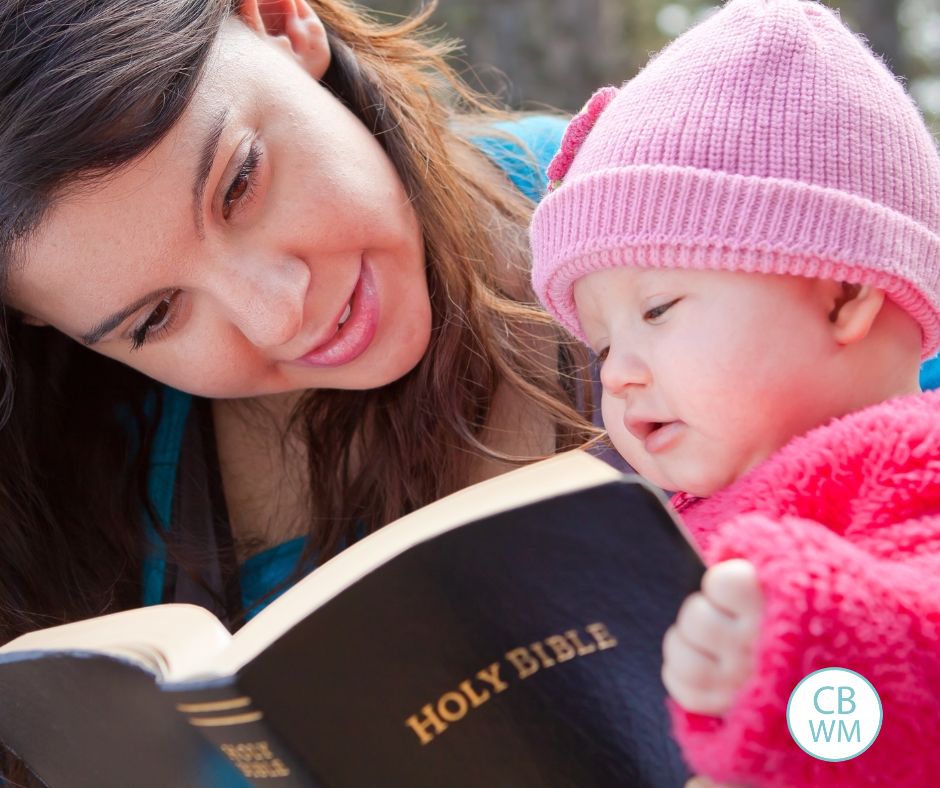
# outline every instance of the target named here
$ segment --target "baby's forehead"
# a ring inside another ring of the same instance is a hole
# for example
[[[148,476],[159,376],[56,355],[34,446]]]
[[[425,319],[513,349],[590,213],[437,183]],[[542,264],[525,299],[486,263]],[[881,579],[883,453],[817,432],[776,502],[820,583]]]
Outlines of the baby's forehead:
[[[598,320],[603,320],[603,316],[617,311],[652,291],[668,287],[672,281],[686,272],[658,268],[623,266],[603,268],[587,273],[574,282],[572,292],[575,309],[585,331],[592,333],[593,324]]]
[[[575,295],[580,290],[585,291],[602,290],[609,287],[616,287],[620,289],[642,289],[658,283],[675,282],[689,278],[693,272],[683,269],[637,266],[618,266],[599,269],[586,274],[574,283]]]

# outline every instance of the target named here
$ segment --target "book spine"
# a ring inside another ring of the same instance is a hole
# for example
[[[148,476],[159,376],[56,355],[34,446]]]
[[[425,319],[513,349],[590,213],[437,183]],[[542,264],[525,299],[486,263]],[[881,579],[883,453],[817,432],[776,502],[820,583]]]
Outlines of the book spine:
[[[248,785],[275,788],[325,788],[291,752],[267,723],[264,711],[256,706],[250,697],[240,691],[235,683],[202,686],[174,687],[167,693],[179,712],[238,769]]]

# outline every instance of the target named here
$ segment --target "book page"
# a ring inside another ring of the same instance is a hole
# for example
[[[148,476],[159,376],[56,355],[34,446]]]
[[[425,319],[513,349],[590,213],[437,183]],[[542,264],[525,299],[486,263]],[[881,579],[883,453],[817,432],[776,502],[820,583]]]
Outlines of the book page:
[[[181,679],[204,668],[207,659],[223,651],[232,637],[214,615],[199,606],[184,604],[164,604],[115,613],[21,635],[0,649],[0,657],[10,653],[30,651],[100,652],[135,663],[164,680]]]
[[[234,636],[231,645],[212,667],[212,675],[228,675],[234,673],[300,620],[356,581],[410,547],[452,529],[476,520],[529,503],[622,478],[623,474],[602,461],[581,451],[572,451],[500,475],[454,493],[405,516],[350,546],[318,568],[273,602]]]

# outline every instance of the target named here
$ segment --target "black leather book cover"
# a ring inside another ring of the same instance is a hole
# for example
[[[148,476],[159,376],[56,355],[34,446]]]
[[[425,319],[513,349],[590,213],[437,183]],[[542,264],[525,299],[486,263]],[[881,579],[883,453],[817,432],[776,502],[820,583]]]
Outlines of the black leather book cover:
[[[688,775],[671,736],[660,676],[662,638],[686,595],[697,589],[704,569],[652,492],[640,485],[625,481],[539,503],[451,531],[422,544],[375,571],[313,614],[241,670],[239,688],[266,709],[266,721],[326,788],[406,787],[411,788],[604,788],[682,785]]]
[[[121,660],[76,652],[7,654],[0,663],[0,727],[5,743],[30,763],[52,788],[240,788],[247,785],[332,788],[632,788],[682,786],[687,774],[670,732],[660,675],[662,638],[686,595],[698,588],[704,568],[655,494],[641,484],[621,480],[502,513],[440,534],[389,560],[302,620],[233,676],[209,682],[161,687],[150,673]]]

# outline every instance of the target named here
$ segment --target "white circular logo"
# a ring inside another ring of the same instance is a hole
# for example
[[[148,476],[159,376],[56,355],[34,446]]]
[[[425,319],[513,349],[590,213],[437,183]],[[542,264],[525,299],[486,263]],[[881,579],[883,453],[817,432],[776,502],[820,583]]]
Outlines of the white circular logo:
[[[796,743],[811,756],[826,761],[843,761],[856,757],[869,748],[879,734],[883,718],[883,710],[879,695],[872,684],[857,672],[839,667],[832,667],[814,671],[802,679],[792,691],[787,707],[787,721],[790,733]]]

